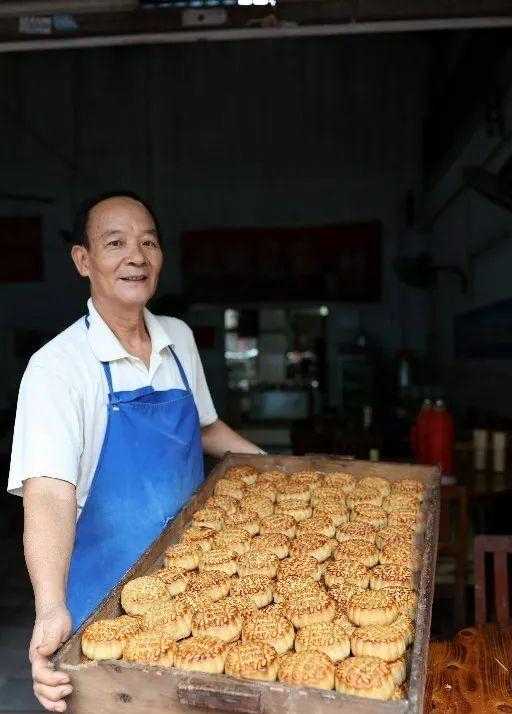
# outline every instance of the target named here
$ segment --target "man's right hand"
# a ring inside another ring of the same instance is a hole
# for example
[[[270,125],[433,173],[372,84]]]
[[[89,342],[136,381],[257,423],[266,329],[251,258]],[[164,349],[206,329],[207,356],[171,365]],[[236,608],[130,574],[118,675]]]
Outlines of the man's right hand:
[[[70,614],[63,602],[56,605],[38,610],[29,650],[29,658],[32,665],[32,673],[34,694],[43,707],[50,711],[63,712],[67,709],[64,698],[72,692],[69,676],[65,672],[56,671],[49,658],[70,635],[72,626]]]

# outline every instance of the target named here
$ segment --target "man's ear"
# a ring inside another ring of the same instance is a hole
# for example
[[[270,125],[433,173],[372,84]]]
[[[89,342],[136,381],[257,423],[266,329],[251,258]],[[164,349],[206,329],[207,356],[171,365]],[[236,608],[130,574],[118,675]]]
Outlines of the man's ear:
[[[71,252],[71,256],[77,270],[82,277],[89,277],[89,256],[88,251],[86,247],[81,245],[73,245]]]

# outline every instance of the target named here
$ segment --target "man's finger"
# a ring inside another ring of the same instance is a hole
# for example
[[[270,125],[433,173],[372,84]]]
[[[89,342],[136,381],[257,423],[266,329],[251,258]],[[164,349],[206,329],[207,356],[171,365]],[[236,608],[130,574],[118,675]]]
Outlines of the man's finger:
[[[41,696],[55,703],[56,702],[60,701],[65,697],[72,693],[72,689],[71,685],[67,685],[63,686],[53,687],[38,683],[34,684],[34,692],[37,696]]]
[[[66,711],[67,707],[66,702],[62,700],[58,702],[54,702],[40,695],[35,695],[37,699],[44,708],[49,711],[62,712]]]
[[[55,670],[50,667],[47,659],[41,656],[37,656],[32,663],[32,677],[35,682],[39,682],[46,685],[55,686],[59,684],[68,684],[70,681],[69,675],[61,671]]]

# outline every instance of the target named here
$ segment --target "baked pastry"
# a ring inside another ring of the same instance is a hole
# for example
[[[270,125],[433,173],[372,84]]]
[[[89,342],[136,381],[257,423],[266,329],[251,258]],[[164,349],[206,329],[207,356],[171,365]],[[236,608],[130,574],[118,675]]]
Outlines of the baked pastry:
[[[313,517],[320,516],[329,518],[333,525],[337,527],[349,521],[349,512],[344,503],[330,499],[319,499],[313,509]]]
[[[252,550],[238,557],[238,572],[241,577],[249,575],[261,575],[272,579],[276,576],[279,560],[275,554],[268,551],[252,551]]]
[[[255,483],[259,474],[258,470],[254,467],[249,465],[237,465],[229,468],[224,474],[224,478],[237,481],[241,481],[246,484],[250,485]]]
[[[261,519],[260,524],[260,534],[275,533],[281,533],[290,539],[294,538],[296,534],[296,520],[291,516],[280,514],[275,514]]]
[[[334,618],[331,624],[342,628],[346,633],[349,639],[356,628],[356,627],[349,619],[347,615],[343,611],[337,610]]]
[[[277,575],[277,579],[279,580],[291,577],[294,578],[311,578],[316,581],[320,581],[322,574],[322,567],[316,559],[310,556],[306,555],[284,559],[279,565]]]
[[[231,479],[221,478],[215,483],[214,494],[217,496],[228,496],[237,500],[241,500],[244,496],[246,492],[246,485],[241,481],[236,481]]]
[[[365,488],[372,489],[378,492],[382,497],[386,497],[390,494],[391,486],[390,482],[382,477],[376,476],[367,476],[358,481],[357,487],[361,489]]]
[[[372,504],[363,503],[354,506],[351,513],[351,521],[367,523],[374,526],[375,528],[379,529],[386,526],[388,522],[388,514],[379,506]]]
[[[289,620],[298,628],[317,623],[324,622],[329,622],[334,619],[336,612],[335,602],[323,591],[316,592],[306,591],[301,591],[290,595],[285,602]]]
[[[225,674],[240,679],[250,679],[264,681],[275,681],[277,676],[278,666],[278,655],[274,648],[263,642],[236,642],[229,647],[225,663]]]
[[[83,654],[91,660],[100,660],[119,659],[122,655],[124,646],[127,640],[142,630],[142,623],[140,618],[127,615],[122,616],[110,619],[102,619],[92,623],[85,628],[81,638],[81,645]]]
[[[330,486],[322,482],[320,484],[316,484],[313,488],[311,496],[311,503],[314,507],[320,502],[324,500],[330,500],[346,506],[345,495],[338,486]]]
[[[400,635],[404,637],[407,646],[413,643],[415,636],[415,626],[413,621],[408,616],[403,614],[399,614],[395,621],[388,626],[395,629]]]
[[[393,543],[412,543],[416,537],[415,531],[408,526],[388,526],[378,531],[375,541],[378,548],[382,549],[386,544]]]
[[[413,495],[415,495],[418,500],[423,500],[426,490],[426,485],[422,482],[416,479],[402,479],[402,480],[393,482],[392,487],[392,493],[407,493]]]
[[[296,636],[295,643],[295,648],[296,652],[316,650],[324,653],[334,662],[341,661],[350,655],[350,641],[346,631],[342,626],[324,622],[306,626],[300,629]]]
[[[174,599],[167,602],[157,602],[152,604],[146,611],[142,617],[143,629],[149,631],[157,631],[161,634],[165,634],[174,640],[179,640],[189,636],[191,631],[191,625],[193,613],[192,608],[182,601],[177,601]]]
[[[124,645],[123,654],[123,660],[130,662],[136,662],[149,665],[158,666],[172,667],[174,663],[177,646],[174,639],[157,631],[151,631],[149,632],[141,632],[129,638]]]
[[[177,568],[188,571],[196,569],[199,563],[201,550],[198,546],[190,545],[183,543],[169,546],[164,553],[165,566]]]
[[[360,488],[358,485],[355,490],[346,496],[346,503],[348,507],[352,509],[356,506],[365,504],[372,505],[381,506],[383,498],[379,492],[373,489],[367,488]]]
[[[228,529],[241,529],[246,531],[251,536],[255,535],[260,532],[259,518],[258,514],[253,510],[241,509],[234,514],[226,516],[224,520],[225,528]]]
[[[347,612],[349,603],[352,597],[358,593],[366,592],[366,588],[355,585],[345,582],[345,583],[329,588],[328,593],[331,598],[336,601],[337,612]]]
[[[284,603],[280,602],[274,602],[261,609],[261,612],[266,614],[266,613],[278,615],[284,617],[288,619],[286,615],[286,609]]]
[[[396,686],[402,685],[405,681],[407,674],[407,656],[403,655],[395,661],[389,663],[390,668],[393,679]]]
[[[352,596],[348,604],[347,610],[347,614],[350,620],[356,625],[362,627],[373,625],[385,625],[390,624],[398,617],[398,609],[395,602],[395,598],[384,589],[379,590],[366,590]]]
[[[372,567],[379,562],[379,551],[375,545],[365,540],[364,539],[354,539],[340,544],[335,550],[333,554],[335,560],[354,560],[361,563],[367,567]]]
[[[207,635],[221,640],[227,642],[232,642],[238,639],[240,635],[242,627],[242,617],[240,611],[232,605],[226,605],[224,601],[210,604],[195,612],[192,617],[192,633],[194,637]]]
[[[277,486],[276,499],[278,503],[291,500],[298,501],[302,501],[306,503],[309,503],[311,493],[308,485],[301,484],[291,480]]]
[[[200,509],[193,514],[193,525],[202,528],[208,528],[217,531],[222,530],[224,526],[224,513],[221,509],[204,507],[204,508]]]
[[[317,514],[299,523],[297,529],[297,537],[309,533],[314,533],[329,538],[333,538],[335,535],[335,527],[331,519],[325,515]]]
[[[300,593],[314,593],[323,592],[322,588],[319,583],[311,578],[295,577],[290,577],[288,578],[280,579],[273,585],[273,595],[275,603],[284,603],[292,595]]]
[[[263,496],[252,494],[254,495],[245,496],[241,501],[241,507],[245,510],[250,510],[256,512],[260,518],[271,515],[274,511],[274,504],[272,500]]]
[[[295,472],[289,475],[289,480],[298,485],[302,485],[310,487],[314,485],[320,481],[322,477],[318,471],[309,471],[305,471]]]
[[[399,614],[403,614],[414,620],[416,614],[418,597],[416,592],[410,588],[393,587],[391,588],[386,588],[386,592],[389,592],[394,598]]]
[[[391,700],[402,700],[407,698],[407,687],[406,683],[405,683],[398,686],[396,686],[392,696],[391,695]]]
[[[316,534],[311,532],[299,535],[291,542],[290,549],[290,555],[293,557],[308,556],[313,557],[319,562],[323,562],[332,555],[334,541],[330,538]]]
[[[358,656],[348,658],[335,666],[335,687],[337,691],[348,695],[385,700],[389,700],[394,692],[395,686],[389,665],[385,662],[375,657]]]
[[[251,540],[250,550],[253,551],[269,552],[275,554],[280,560],[286,558],[289,552],[289,539],[281,533],[271,533],[269,534],[256,536]]]
[[[249,550],[251,537],[244,528],[238,527],[240,528],[226,528],[222,531],[216,533],[213,543],[214,547],[219,548],[228,548],[240,555],[244,554]]]
[[[234,607],[239,611],[243,621],[246,617],[254,615],[257,611],[257,608],[254,601],[251,596],[241,595],[230,595],[219,602],[221,602]]]
[[[380,552],[378,561],[382,564],[394,563],[400,565],[404,565],[414,571],[420,570],[422,559],[421,551],[415,545],[407,544],[397,544],[392,542],[384,546]]]
[[[212,528],[208,528],[192,525],[183,532],[181,539],[182,544],[198,548],[204,551],[211,549],[214,535],[216,531]]]
[[[291,516],[298,522],[305,520],[312,516],[312,507],[308,502],[295,499],[287,499],[276,504],[275,509],[275,514],[283,514]]]
[[[279,681],[294,686],[312,687],[322,689],[331,690],[334,686],[334,665],[328,656],[318,651],[302,651],[288,654],[281,658],[279,663],[278,676]]]
[[[232,498],[228,496],[212,496],[208,498],[205,504],[208,507],[216,508],[222,510],[225,514],[229,515],[233,515],[239,509],[239,505],[237,500]]]
[[[256,608],[261,608],[272,602],[273,595],[272,588],[272,582],[270,578],[259,575],[248,575],[242,577],[233,579],[231,583],[231,594],[234,596],[241,596],[250,599]]]
[[[173,598],[174,603],[183,605],[190,609],[193,613],[214,601],[209,596],[207,591],[199,591],[187,592],[188,591]]]
[[[222,674],[229,644],[217,638],[206,636],[198,636],[189,638],[178,643],[176,648],[174,666],[180,669],[191,671],[199,671],[212,674]]]
[[[393,564],[375,566],[370,572],[370,588],[375,589],[394,587],[412,588],[414,585],[414,576],[413,571],[405,566]]]
[[[255,495],[261,497],[267,498],[274,503],[276,500],[276,485],[269,481],[264,480],[260,480],[252,485],[247,487],[246,492],[246,497]]]
[[[255,616],[246,620],[242,626],[242,642],[257,641],[263,642],[273,647],[278,654],[283,654],[293,647],[295,635],[294,627],[287,618],[275,614],[258,612]]]
[[[257,481],[266,481],[275,484],[279,484],[284,482],[288,480],[289,475],[281,471],[277,470],[271,470],[267,471],[264,471],[259,474]]]
[[[178,568],[170,567],[166,568],[162,568],[153,575],[164,582],[170,595],[173,597],[184,592],[186,589],[189,579],[189,572]]]
[[[370,656],[377,657],[387,662],[393,662],[404,654],[407,646],[407,641],[405,635],[397,628],[392,625],[372,625],[365,627],[359,627],[352,633],[351,640],[351,647],[352,651],[355,656]]]
[[[161,601],[170,600],[170,596],[165,584],[161,579],[151,576],[143,576],[134,579],[125,584],[121,591],[121,604],[125,612],[130,615],[142,615],[150,605],[156,601]]]
[[[423,533],[425,526],[425,519],[423,515],[420,511],[394,511],[389,514],[388,523],[391,526],[404,526],[413,529],[418,533]]]
[[[330,588],[339,585],[349,584],[364,588],[368,586],[370,575],[368,568],[361,563],[353,560],[336,560],[328,563],[325,569],[324,578],[326,585]]]
[[[216,548],[202,554],[199,564],[199,571],[218,571],[230,576],[236,574],[238,569],[237,558],[237,554],[232,550],[228,548]]]
[[[355,538],[365,540],[371,543],[375,543],[376,541],[377,528],[366,522],[351,521],[338,527],[336,534],[337,540],[342,543]]]
[[[218,571],[204,571],[191,574],[186,593],[192,593],[197,592],[207,596],[210,600],[215,601],[222,599],[229,594],[231,582],[229,576],[222,572]]]
[[[324,475],[323,482],[327,485],[339,487],[346,495],[356,488],[356,480],[352,473],[334,471],[336,472],[330,472]]]
[[[416,511],[420,510],[420,502],[413,494],[401,493],[397,492],[390,495],[383,500],[382,506],[386,512],[401,511],[401,510],[410,511]]]

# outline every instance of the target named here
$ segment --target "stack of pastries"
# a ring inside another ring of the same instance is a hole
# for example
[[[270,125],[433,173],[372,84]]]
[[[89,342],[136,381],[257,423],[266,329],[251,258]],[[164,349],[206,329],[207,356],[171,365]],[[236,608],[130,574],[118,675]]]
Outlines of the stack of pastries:
[[[92,622],[82,634],[82,651],[89,659],[119,659],[151,665],[227,675],[238,678],[282,682],[286,684],[336,690],[347,694],[387,700],[405,698],[409,647],[414,640],[417,599],[416,587],[422,556],[425,484],[412,478],[393,482],[373,474],[357,479],[351,473],[304,471],[289,474],[278,470],[260,472],[250,465],[232,466],[216,484],[213,496],[194,515],[180,542],[166,549],[164,567],[155,573],[128,581],[121,592],[122,617]]]

